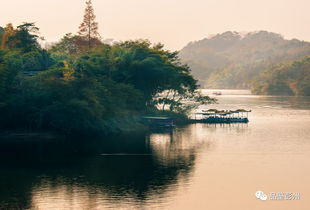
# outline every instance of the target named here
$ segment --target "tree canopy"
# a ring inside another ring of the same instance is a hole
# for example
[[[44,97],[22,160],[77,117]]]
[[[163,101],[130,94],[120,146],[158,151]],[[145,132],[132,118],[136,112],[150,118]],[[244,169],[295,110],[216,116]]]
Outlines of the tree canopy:
[[[180,51],[180,56],[185,63],[188,63],[192,70],[193,75],[200,81],[200,84],[207,88],[250,88],[253,79],[266,69],[283,62],[300,59],[310,54],[310,43],[295,39],[289,40],[284,39],[281,35],[265,31],[261,31],[248,33],[241,33],[228,31],[202,40],[190,43]]]
[[[8,37],[7,44],[8,48],[13,49],[20,49],[24,51],[25,52],[29,52],[36,49],[40,49],[40,45],[38,43],[38,35],[39,28],[36,27],[34,23],[24,23],[24,24],[17,26],[17,28],[13,34]]]
[[[67,133],[89,133],[96,132],[103,133],[126,129],[136,123],[140,122],[141,116],[158,112],[184,114],[194,107],[182,102],[186,100],[192,100],[194,105],[214,102],[208,97],[201,96],[197,90],[197,81],[191,76],[189,67],[181,63],[176,52],[172,52],[165,50],[163,45],[159,44],[153,45],[147,40],[128,41],[115,44],[111,46],[102,44],[88,51],[79,51],[76,47],[75,36],[68,34],[57,44],[47,51],[40,48],[36,37],[37,29],[33,24],[27,24],[16,28],[17,32],[7,39],[17,44],[11,45],[9,49],[0,50],[0,112],[1,116],[0,127],[55,130]]]
[[[274,66],[268,69],[263,72],[254,80],[253,85],[252,91],[257,94],[280,95],[297,95],[310,96],[310,57],[302,58],[304,59],[288,62],[283,63]]]

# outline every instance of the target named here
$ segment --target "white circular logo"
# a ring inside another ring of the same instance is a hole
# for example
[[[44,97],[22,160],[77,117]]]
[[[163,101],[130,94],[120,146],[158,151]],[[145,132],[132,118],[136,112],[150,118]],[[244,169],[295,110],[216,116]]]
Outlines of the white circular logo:
[[[263,191],[256,191],[255,195],[257,199],[259,199],[263,201],[266,201],[267,199],[268,198],[266,194],[265,195]]]

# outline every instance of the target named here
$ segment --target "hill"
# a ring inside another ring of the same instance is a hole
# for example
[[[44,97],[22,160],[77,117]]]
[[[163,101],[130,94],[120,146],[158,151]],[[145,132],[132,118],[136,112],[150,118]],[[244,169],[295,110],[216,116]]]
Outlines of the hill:
[[[181,59],[191,67],[193,75],[198,79],[203,87],[212,88],[250,88],[252,80],[263,71],[273,66],[283,62],[300,59],[305,56],[310,55],[310,43],[296,39],[290,40],[286,40],[279,34],[263,31],[254,32],[243,34],[241,33],[228,31],[199,41],[192,42],[182,49],[179,54]]]
[[[261,73],[254,81],[252,85],[252,92],[256,94],[281,95],[297,95],[310,96],[310,56],[300,60],[290,62],[282,63],[267,70]]]

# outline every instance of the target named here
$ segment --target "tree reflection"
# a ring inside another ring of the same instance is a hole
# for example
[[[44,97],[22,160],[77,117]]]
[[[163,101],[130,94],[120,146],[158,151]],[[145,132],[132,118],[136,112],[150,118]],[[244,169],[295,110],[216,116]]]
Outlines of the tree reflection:
[[[0,172],[1,180],[1,185],[0,196],[2,201],[0,207],[12,209],[23,209],[27,208],[42,209],[72,208],[79,209],[90,209],[103,208],[108,206],[113,207],[123,205],[127,206],[142,205],[147,202],[154,202],[165,198],[170,193],[176,191],[179,185],[183,185],[189,179],[194,168],[197,150],[201,147],[203,143],[198,141],[189,127],[173,131],[152,133],[148,134],[138,134],[131,136],[122,136],[114,137],[108,141],[102,141],[97,146],[96,150],[101,154],[94,157],[80,158],[66,158],[63,156],[56,161],[46,161],[41,157],[39,162],[29,167],[29,161],[21,163],[18,167],[6,167]]]

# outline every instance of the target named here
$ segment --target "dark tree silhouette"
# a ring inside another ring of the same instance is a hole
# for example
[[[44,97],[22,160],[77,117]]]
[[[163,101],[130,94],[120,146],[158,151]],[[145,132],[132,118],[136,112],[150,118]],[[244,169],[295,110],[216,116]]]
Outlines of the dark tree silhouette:
[[[12,48],[21,49],[25,52],[29,52],[35,49],[40,49],[40,46],[38,42],[38,38],[39,28],[34,25],[36,24],[32,23],[26,23],[26,22],[21,25],[17,26],[17,29],[15,33],[8,38],[7,44],[9,48]]]
[[[83,46],[86,45],[88,49],[89,49],[96,46],[100,43],[101,43],[100,40],[101,39],[100,35],[98,31],[98,23],[95,21],[96,17],[94,13],[94,11],[91,0],[87,0],[86,3],[86,7],[84,17],[84,19],[79,28],[78,37],[79,35],[78,43]]]

